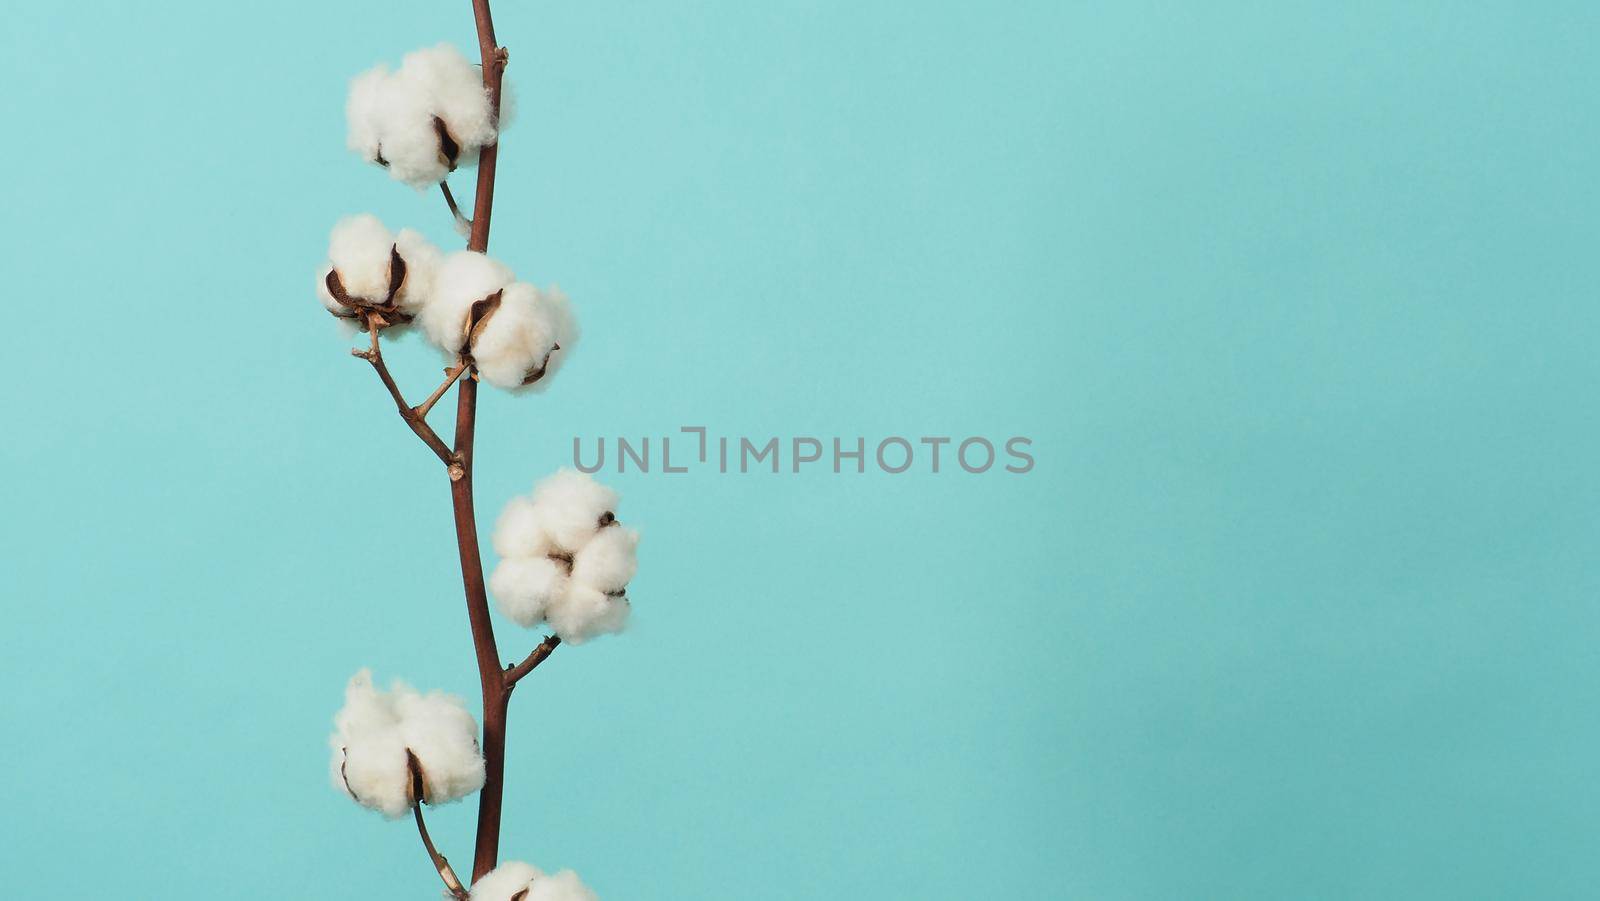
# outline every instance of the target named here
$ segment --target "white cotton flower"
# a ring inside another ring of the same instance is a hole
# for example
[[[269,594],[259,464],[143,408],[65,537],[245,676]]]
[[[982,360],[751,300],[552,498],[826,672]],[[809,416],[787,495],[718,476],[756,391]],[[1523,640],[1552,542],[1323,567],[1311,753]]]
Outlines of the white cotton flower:
[[[317,296],[329,312],[340,318],[360,321],[366,313],[374,315],[380,327],[407,323],[425,307],[430,297],[441,256],[438,250],[417,232],[406,228],[394,235],[372,214],[359,214],[341,219],[330,232],[328,259],[318,274]]]
[[[513,861],[502,864],[472,885],[470,893],[470,901],[598,901],[598,896],[584,884],[572,870],[564,870],[548,876],[529,864]]]
[[[457,800],[482,788],[485,776],[484,762],[477,742],[478,726],[460,699],[437,691],[424,694],[397,680],[387,693],[374,688],[370,671],[363,669],[351,679],[346,690],[346,704],[335,717],[335,729],[329,740],[332,751],[330,766],[332,784],[362,805],[392,818],[404,815],[418,801],[437,805]],[[420,799],[415,796],[408,754],[415,757],[424,784]]]
[[[422,315],[421,326],[429,341],[450,355],[469,355],[480,376],[491,384],[513,391],[541,390],[577,341],[577,326],[566,297],[558,290],[542,292],[530,284],[515,281],[513,272],[501,262],[475,251],[459,251],[446,258],[435,276],[433,296]]]
[[[621,525],[615,517],[618,494],[581,472],[564,469],[540,482],[531,497],[512,498],[496,523],[492,546],[502,558],[488,584],[502,613],[526,628],[547,621],[563,641],[576,644],[598,635],[617,632],[624,627],[631,607],[625,588],[637,570],[638,533]]]
[[[495,143],[499,131],[480,69],[448,43],[408,53],[394,73],[381,65],[353,78],[347,100],[348,146],[370,162],[386,166],[392,177],[423,190],[444,180],[457,166],[475,164],[482,147]]]

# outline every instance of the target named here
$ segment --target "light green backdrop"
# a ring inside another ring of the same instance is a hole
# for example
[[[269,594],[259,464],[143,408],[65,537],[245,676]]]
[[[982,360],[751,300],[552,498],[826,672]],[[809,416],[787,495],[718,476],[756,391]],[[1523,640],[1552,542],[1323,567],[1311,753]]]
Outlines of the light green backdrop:
[[[505,853],[580,871],[608,899],[1203,899],[1592,897],[1599,874],[1596,454],[1597,18],[1587,3],[499,3],[522,113],[504,142],[493,248],[528,278],[568,289],[587,341],[544,398],[485,395],[478,490],[486,514],[570,457],[571,437],[662,435],[692,424],[733,435],[1030,435],[1039,465],[1030,475],[610,475],[646,535],[633,633],[558,653],[514,699]],[[360,811],[326,785],[324,738],[344,680],[359,665],[470,695],[476,691],[442,480],[310,294],[329,225],[361,209],[454,241],[436,196],[415,196],[343,150],[343,82],[360,68],[442,38],[472,46],[469,3],[11,3],[0,26],[4,408],[0,590],[5,606],[0,860],[10,892],[57,897],[311,899],[436,897],[412,829]],[[471,805],[435,814],[445,852],[469,860]],[[415,346],[394,356],[413,393],[433,383],[434,359]],[[508,660],[537,639],[501,622]]]

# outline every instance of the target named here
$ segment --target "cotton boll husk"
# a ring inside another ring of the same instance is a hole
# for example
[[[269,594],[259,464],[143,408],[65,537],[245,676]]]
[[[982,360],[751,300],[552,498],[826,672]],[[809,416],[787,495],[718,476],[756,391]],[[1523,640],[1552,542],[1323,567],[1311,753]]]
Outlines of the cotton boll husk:
[[[461,699],[437,691],[427,694],[397,693],[396,709],[405,746],[416,756],[424,778],[424,799],[430,804],[441,804],[457,800],[480,789],[485,779],[485,765],[477,743],[477,724]]]
[[[498,609],[506,616],[523,627],[533,627],[545,619],[552,604],[561,600],[568,588],[568,578],[565,565],[543,556],[527,558],[508,558],[501,561],[490,577],[489,589],[495,596]]]
[[[560,871],[549,876],[537,877],[533,880],[531,889],[525,901],[598,901],[597,894],[583,884],[575,872],[569,869]]]
[[[506,861],[471,885],[469,901],[507,901],[518,892],[530,887],[530,883],[544,878],[544,874],[534,866],[518,861]]]
[[[593,587],[569,581],[567,591],[553,599],[545,611],[545,619],[564,642],[578,645],[598,635],[620,632],[626,623],[631,607],[625,596],[614,598]]]
[[[332,268],[338,272],[340,281],[346,293],[352,297],[374,303],[382,303],[388,295],[390,274],[391,252],[395,245],[395,236],[372,214],[357,214],[340,219],[330,233],[328,256]]]
[[[466,330],[473,305],[512,284],[514,277],[509,267],[481,253],[470,251],[458,251],[444,258],[434,279],[433,297],[424,307],[417,321],[429,341],[449,354],[462,352]]]
[[[550,307],[540,303],[538,290],[531,285],[519,282],[504,288],[500,305],[484,325],[470,349],[476,367],[483,379],[496,386],[507,389],[519,389],[530,371],[542,369],[556,342],[554,322],[550,318]]]
[[[508,501],[496,523],[491,542],[496,554],[503,558],[545,556],[553,549],[546,534],[539,509],[529,497],[517,496]]]
[[[316,280],[315,293],[319,300],[328,312],[347,321],[353,321],[350,310],[335,299],[327,288],[327,277],[335,268],[330,264],[325,264],[318,272]]]
[[[613,523],[603,528],[575,554],[571,578],[576,582],[606,592],[617,592],[625,587],[637,571],[636,551],[639,539],[638,532]]]
[[[547,533],[555,545],[565,551],[574,553],[595,534],[602,514],[615,511],[618,495],[586,474],[575,470],[564,468],[537,484],[533,498],[535,504],[541,508]]]

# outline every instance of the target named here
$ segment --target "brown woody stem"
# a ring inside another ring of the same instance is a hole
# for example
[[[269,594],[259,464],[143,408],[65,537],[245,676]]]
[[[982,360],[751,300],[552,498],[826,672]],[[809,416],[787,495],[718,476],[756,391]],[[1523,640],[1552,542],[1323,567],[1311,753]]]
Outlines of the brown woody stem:
[[[476,881],[497,866],[503,799],[507,701],[509,696],[489,614],[473,506],[472,467],[478,381],[470,377],[458,379],[455,451],[462,475],[451,482],[451,494],[468,615],[477,660],[482,694],[485,782],[480,792],[472,881]],[[495,118],[499,117],[503,71],[508,56],[495,39],[489,0],[472,0],[481,58],[483,80]],[[472,223],[468,243],[468,250],[486,252],[491,221],[498,142],[480,149]]]
[[[451,368],[446,370],[446,379],[430,396],[426,401],[411,410],[418,418],[425,418],[437,402],[445,394],[448,389],[467,369],[467,364],[463,362]]]
[[[446,181],[441,181],[439,186],[449,209],[456,222],[470,232],[473,222],[462,213],[454,196]]]
[[[469,896],[466,890],[444,856],[438,852],[428,832],[422,812],[424,789],[424,782],[419,762],[413,753],[407,748],[407,762],[411,777],[414,818],[423,844],[435,868],[452,896],[458,899],[465,899]]]
[[[550,635],[539,645],[520,663],[506,669],[504,676],[505,685],[508,690],[546,659],[561,642],[560,636]]]
[[[352,349],[352,354],[366,360],[372,365],[394,401],[401,417],[413,431],[451,470],[453,478],[460,460],[427,423],[406,401],[384,362],[380,346],[376,321],[370,313],[366,318],[370,339],[370,348],[364,351]]]

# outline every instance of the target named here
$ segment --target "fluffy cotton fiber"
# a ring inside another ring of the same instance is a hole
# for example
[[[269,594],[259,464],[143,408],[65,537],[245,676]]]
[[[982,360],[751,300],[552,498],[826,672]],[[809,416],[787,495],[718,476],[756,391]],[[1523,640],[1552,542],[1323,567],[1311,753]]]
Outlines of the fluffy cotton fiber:
[[[450,44],[410,52],[394,73],[380,65],[353,78],[347,100],[348,146],[369,161],[385,165],[392,176],[422,190],[440,182],[459,165],[475,164],[481,148],[495,143],[499,131],[480,70]]]
[[[598,896],[581,882],[577,874],[570,870],[563,870],[553,875],[546,875],[531,865],[520,862],[505,862],[471,886],[470,901],[576,901],[598,901]]]
[[[434,296],[423,313],[420,324],[427,339],[448,354],[470,355],[480,376],[489,383],[512,391],[541,390],[576,344],[578,333],[568,300],[557,288],[544,292],[527,283],[515,282],[513,272],[501,262],[475,251],[458,251],[445,259],[434,282]]]
[[[398,680],[387,693],[374,688],[370,670],[363,669],[348,682],[345,705],[335,717],[330,768],[333,785],[362,805],[392,818],[402,816],[419,800],[433,805],[457,800],[483,787],[485,767],[477,742],[478,726],[461,699],[438,692],[422,694]],[[423,797],[414,799],[407,751],[416,757],[423,776]]]
[[[378,314],[380,324],[403,324],[421,312],[432,294],[435,277],[441,261],[441,253],[420,234],[407,228],[394,235],[372,214],[360,214],[341,219],[330,232],[328,259],[319,272],[316,293],[326,309],[339,318],[359,320],[365,312]],[[335,288],[344,296],[336,297]],[[401,265],[394,264],[397,255]]]
[[[490,588],[502,613],[526,628],[547,622],[563,641],[578,644],[598,635],[621,631],[631,608],[625,588],[636,572],[638,533],[621,525],[615,517],[618,495],[582,472],[564,469],[539,483],[531,497],[515,497],[505,506],[494,531],[493,546],[502,559],[490,578]]]

